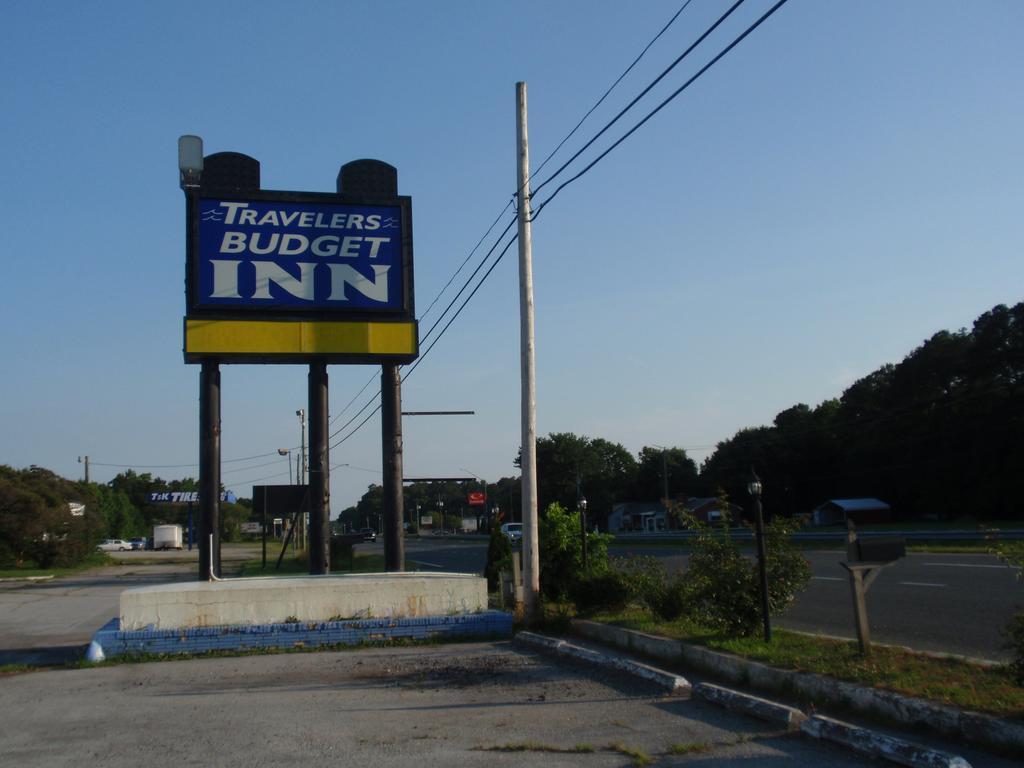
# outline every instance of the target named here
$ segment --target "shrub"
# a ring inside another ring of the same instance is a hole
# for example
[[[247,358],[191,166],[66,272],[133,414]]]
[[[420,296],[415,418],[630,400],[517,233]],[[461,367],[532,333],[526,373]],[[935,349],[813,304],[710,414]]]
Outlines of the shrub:
[[[684,592],[689,614],[694,620],[712,629],[745,636],[755,632],[761,621],[759,576],[756,560],[747,559],[741,551],[737,542],[730,537],[727,527],[715,528],[691,518],[687,523],[699,533],[694,543]],[[766,527],[766,568],[769,587],[769,609],[771,614],[778,614],[792,603],[796,595],[810,580],[811,572],[808,562],[791,542],[791,535],[800,523],[780,518]]]
[[[660,589],[653,592],[646,598],[647,605],[655,616],[665,621],[673,621],[688,613],[693,601],[691,583],[684,573],[678,573],[673,577],[665,579]]]
[[[625,574],[613,568],[595,570],[589,569],[580,575],[569,587],[569,597],[576,606],[578,612],[584,615],[589,615],[603,610],[616,611],[625,608],[634,597],[634,592]]]
[[[1004,630],[1004,634],[1007,641],[1004,647],[1013,653],[1014,657],[1009,666],[1010,672],[1017,684],[1024,686],[1024,612],[1018,612],[1012,618]]]
[[[511,570],[512,549],[509,540],[500,530],[501,517],[494,522],[491,528],[487,557],[487,561],[484,572],[490,592],[498,591],[500,584],[500,574],[502,570]]]
[[[565,598],[571,585],[580,578],[582,569],[581,536],[579,513],[570,513],[557,503],[551,503],[539,521],[539,553],[541,590],[546,599],[557,600]],[[608,564],[607,545],[612,536],[588,532],[588,565],[595,572],[605,570]]]
[[[1018,612],[1011,619],[1003,631],[1006,641],[1004,647],[1013,653],[1014,657],[1009,666],[1010,671],[1015,681],[1019,685],[1024,686],[1024,612]],[[997,551],[997,555],[1008,564],[1018,568],[1024,568],[1024,542],[1003,543]],[[1017,575],[1019,581],[1024,571],[1018,570]]]

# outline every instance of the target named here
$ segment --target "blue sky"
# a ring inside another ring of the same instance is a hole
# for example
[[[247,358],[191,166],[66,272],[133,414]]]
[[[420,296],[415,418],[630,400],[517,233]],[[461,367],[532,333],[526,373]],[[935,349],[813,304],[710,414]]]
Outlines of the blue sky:
[[[534,223],[539,433],[570,431],[620,442],[633,452],[648,444],[683,446],[700,462],[715,443],[798,402],[815,405],[886,362],[896,362],[936,330],[961,328],[995,304],[1019,302],[1024,284],[1024,103],[1022,99],[1024,5],[1014,2],[793,0],[581,180],[562,191]],[[264,188],[332,192],[339,165],[366,156],[396,165],[401,193],[413,196],[417,305],[422,314],[509,200],[515,186],[515,81],[529,85],[531,157],[535,169],[683,2],[467,2],[8,3],[0,27],[3,267],[4,372],[0,382],[0,462],[20,467],[38,463],[68,477],[80,476],[79,455],[91,456],[93,480],[108,481],[124,464],[168,478],[194,474],[198,458],[198,368],[182,363],[184,204],[177,182],[176,139],[184,133],[200,134],[207,152],[234,150],[260,159]],[[405,420],[407,476],[510,476],[519,443],[518,280],[514,248],[403,387],[405,409],[474,409],[476,416]],[[305,407],[305,366],[223,366],[223,459],[263,455],[300,442],[296,408]],[[694,0],[566,146],[575,151],[679,54],[728,6],[720,1]],[[333,512],[354,502],[380,475],[379,419],[331,451]],[[616,138],[771,6],[763,0],[750,0],[608,135]],[[376,373],[370,366],[331,366],[332,433],[376,392],[376,382],[346,411],[341,410]],[[285,482],[285,459],[264,458],[224,463],[224,484],[245,496],[256,482]],[[450,299],[450,291],[420,324],[423,334]],[[571,154],[564,149],[537,179]]]

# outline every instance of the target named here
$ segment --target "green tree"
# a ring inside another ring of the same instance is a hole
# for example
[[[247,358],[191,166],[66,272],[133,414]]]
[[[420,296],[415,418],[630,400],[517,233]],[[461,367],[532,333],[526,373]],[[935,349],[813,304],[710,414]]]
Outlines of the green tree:
[[[93,488],[88,484],[69,481],[43,468],[15,470],[7,466],[0,466],[0,557],[6,563],[19,567],[31,561],[41,568],[76,565],[93,551],[103,531],[102,521],[97,512]],[[85,504],[85,512],[81,515],[73,515],[68,502]]]
[[[665,498],[665,477],[667,472],[668,499],[673,499],[682,495],[691,496],[698,495],[699,479],[696,464],[690,459],[683,448],[668,448],[664,449],[644,446],[638,454],[635,480],[631,494],[631,501],[657,501]]]
[[[599,438],[592,439],[570,433],[553,433],[537,440],[538,507],[545,510],[552,504],[557,503],[565,509],[575,509],[577,505],[577,492],[588,500],[588,519],[595,522],[607,519],[615,502],[627,498],[634,482],[637,468],[636,460],[622,445]]]
[[[105,524],[104,537],[126,539],[146,535],[146,525],[138,509],[132,505],[127,494],[122,490],[116,490],[106,485],[97,484],[95,488],[98,510]]]

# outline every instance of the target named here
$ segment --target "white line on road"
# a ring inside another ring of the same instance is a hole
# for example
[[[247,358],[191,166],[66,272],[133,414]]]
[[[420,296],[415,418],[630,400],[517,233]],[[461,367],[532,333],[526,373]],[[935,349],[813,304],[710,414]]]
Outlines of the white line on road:
[[[931,583],[913,582],[900,582],[901,585],[909,586],[932,587],[941,588],[947,586],[944,584]]]
[[[957,567],[978,568],[1001,569],[1012,569],[1012,566],[1006,565],[978,564],[954,563],[933,563],[923,563],[927,566],[944,567]]]
[[[438,568],[444,568],[444,566],[440,564],[436,564],[418,560],[408,560],[408,562],[414,563],[418,565],[421,565],[429,567]]]
[[[840,581],[845,581],[846,579],[839,577],[814,576],[813,576],[812,580]]]

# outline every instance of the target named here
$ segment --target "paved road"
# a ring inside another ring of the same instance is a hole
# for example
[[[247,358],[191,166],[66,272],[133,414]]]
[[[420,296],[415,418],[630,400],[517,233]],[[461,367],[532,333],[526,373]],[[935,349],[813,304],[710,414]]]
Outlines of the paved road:
[[[153,564],[147,565],[106,567],[71,577],[42,582],[0,582],[0,664],[24,664],[55,663],[80,657],[82,646],[89,643],[94,632],[119,614],[119,596],[127,588],[171,581],[187,581],[195,578],[194,568],[187,564]]]
[[[646,753],[661,765],[768,766],[831,766],[845,768],[864,765],[866,761],[834,746],[775,731],[765,724],[694,699],[668,698],[631,679],[514,650],[506,642],[195,660],[21,674],[0,680],[0,711],[4,711],[4,727],[0,731],[0,764],[23,768],[145,765],[155,768],[200,765],[236,766],[327,765],[436,768],[562,766],[588,768],[625,768],[634,763],[624,750]],[[956,748],[976,768],[1009,768],[1008,761]],[[705,750],[686,756],[669,755],[674,745],[705,745]],[[918,735],[913,739],[950,749]]]
[[[80,657],[82,646],[89,644],[94,632],[119,614],[119,597],[125,589],[159,583],[194,580],[197,574],[198,552],[111,552],[118,565],[95,569],[69,577],[39,582],[17,581],[0,581],[0,664],[25,664],[58,663]],[[222,552],[222,563],[227,572],[233,563],[258,556],[258,549],[226,546]]]
[[[1011,656],[1003,647],[1001,631],[1015,611],[1024,608],[1024,586],[1016,577],[1016,571],[989,555],[963,554],[911,554],[884,570],[867,594],[873,640],[879,642],[906,645],[916,649],[952,653],[987,659],[1006,660]],[[850,638],[856,637],[847,573],[838,565],[845,557],[841,550],[810,550],[805,552],[813,568],[813,580],[789,611],[775,621],[777,626]],[[486,562],[486,543],[427,537],[407,543],[407,558],[423,569],[481,572]],[[672,569],[684,567],[687,555],[678,547],[621,547],[612,547],[611,554],[624,557],[633,554],[657,557]]]

